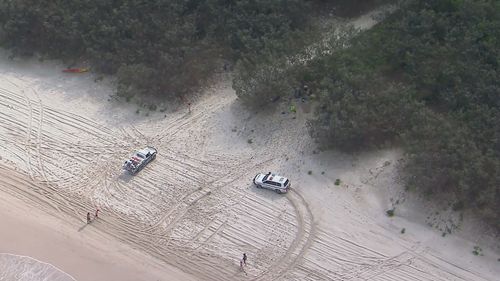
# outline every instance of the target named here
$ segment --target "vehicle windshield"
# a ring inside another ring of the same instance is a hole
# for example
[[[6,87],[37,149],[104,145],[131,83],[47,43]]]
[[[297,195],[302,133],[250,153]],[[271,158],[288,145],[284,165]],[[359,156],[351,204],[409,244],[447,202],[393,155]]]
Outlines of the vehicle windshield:
[[[271,174],[267,174],[263,177],[262,181],[266,181],[270,175]]]
[[[146,157],[141,153],[137,153],[136,155],[139,157],[144,159]]]
[[[284,184],[285,187],[287,187],[289,183],[289,180],[286,180]]]

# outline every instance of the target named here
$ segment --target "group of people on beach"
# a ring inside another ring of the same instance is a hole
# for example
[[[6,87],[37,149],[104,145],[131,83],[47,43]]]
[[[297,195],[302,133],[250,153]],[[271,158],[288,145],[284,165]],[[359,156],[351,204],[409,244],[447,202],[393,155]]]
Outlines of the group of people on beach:
[[[247,257],[246,253],[243,253],[242,259],[240,261],[240,267],[241,271],[243,271],[246,275],[245,267],[247,263]],[[87,212],[87,224],[90,224],[94,218],[95,220],[96,218],[97,220],[100,209],[96,209],[95,214],[93,219],[91,217],[91,213],[89,212]]]
[[[87,224],[91,223],[92,221],[91,214],[89,211],[87,214]],[[96,209],[96,210],[95,214],[94,219],[97,219],[98,217],[99,209]]]

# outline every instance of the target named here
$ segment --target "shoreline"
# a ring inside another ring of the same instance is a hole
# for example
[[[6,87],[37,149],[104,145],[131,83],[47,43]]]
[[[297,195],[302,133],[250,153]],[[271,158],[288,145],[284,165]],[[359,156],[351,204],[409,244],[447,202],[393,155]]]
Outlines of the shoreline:
[[[82,215],[82,221],[75,221],[71,217],[63,220],[43,211],[39,210],[28,205],[23,201],[8,194],[0,188],[0,215],[2,219],[2,226],[0,230],[0,252],[29,257],[54,266],[79,281],[112,280],[135,281],[166,280],[164,276],[168,276],[167,280],[195,280],[190,276],[168,265],[155,260],[143,253],[137,251],[96,229],[89,228],[79,232],[79,228],[84,224]],[[100,214],[101,218],[107,214]]]
[[[24,260],[36,262],[36,265],[34,266],[32,265],[28,270],[32,267],[36,267],[37,265],[41,265],[43,267],[38,269],[39,271],[43,271],[44,269],[49,270],[49,274],[52,278],[52,280],[77,281],[74,277],[70,275],[54,265],[46,262],[41,261],[32,257],[27,256],[23,255],[19,255],[8,253],[0,253],[0,259],[6,258],[14,263],[18,262],[20,260]],[[7,269],[3,268],[5,272],[0,273],[0,277],[6,279],[1,279],[6,281],[11,280],[15,280],[14,277],[10,277],[9,275],[6,275]],[[17,269],[13,269],[13,275],[19,277],[19,275],[23,275],[23,272],[19,272]],[[8,264],[0,264],[0,265],[8,268]],[[55,277],[55,280],[53,275],[60,275],[60,277]],[[24,280],[24,278],[20,278],[22,279],[17,280]],[[19,263],[17,266],[20,267]]]

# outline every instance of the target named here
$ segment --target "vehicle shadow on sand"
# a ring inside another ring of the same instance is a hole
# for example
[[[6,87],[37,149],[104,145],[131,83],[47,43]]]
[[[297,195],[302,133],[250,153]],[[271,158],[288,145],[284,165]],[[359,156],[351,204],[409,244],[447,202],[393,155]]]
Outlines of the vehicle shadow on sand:
[[[129,174],[129,173],[124,172],[122,173],[118,176],[118,179],[126,183],[127,183],[132,179],[133,179],[134,176]]]
[[[279,194],[272,190],[261,188],[254,187],[256,186],[252,184],[248,187],[250,191],[251,192],[259,196],[260,197],[264,197],[269,200],[273,201],[277,201],[285,199],[287,195],[287,193],[281,194]]]

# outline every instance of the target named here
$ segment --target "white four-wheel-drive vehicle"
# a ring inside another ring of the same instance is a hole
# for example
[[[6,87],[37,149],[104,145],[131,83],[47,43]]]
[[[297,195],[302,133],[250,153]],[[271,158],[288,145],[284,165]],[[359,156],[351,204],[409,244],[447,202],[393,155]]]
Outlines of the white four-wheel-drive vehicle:
[[[131,174],[135,174],[143,168],[150,162],[156,158],[157,150],[154,148],[149,146],[147,147],[135,152],[130,158],[129,160],[126,160],[123,166],[123,169],[127,171]]]
[[[286,193],[290,189],[291,183],[290,185],[290,180],[284,177],[283,177],[270,172],[266,174],[260,173],[258,174],[254,177],[253,182],[258,188],[264,188],[268,189],[273,190],[278,193]]]

